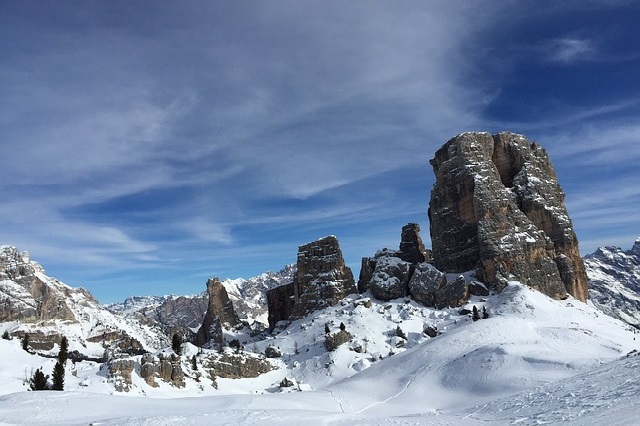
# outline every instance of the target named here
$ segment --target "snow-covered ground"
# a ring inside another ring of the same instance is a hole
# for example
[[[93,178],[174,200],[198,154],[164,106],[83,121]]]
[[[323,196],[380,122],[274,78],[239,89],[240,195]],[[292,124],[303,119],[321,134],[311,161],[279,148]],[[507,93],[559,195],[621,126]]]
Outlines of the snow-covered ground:
[[[24,353],[17,341],[0,340],[0,424],[79,424],[134,425],[196,424],[350,424],[439,424],[443,425],[534,424],[573,422],[580,424],[637,424],[640,360],[633,351],[640,348],[640,334],[630,326],[609,317],[589,305],[574,300],[556,301],[514,282],[502,294],[472,299],[468,306],[487,307],[491,317],[474,322],[456,310],[434,310],[403,299],[390,302],[373,302],[369,308],[356,295],[346,299],[343,303],[292,323],[288,328],[262,342],[247,342],[246,349],[261,351],[269,344],[280,348],[284,355],[275,362],[281,368],[254,379],[218,379],[219,390],[208,388],[203,391],[189,386],[179,392],[167,385],[154,392],[115,394],[106,373],[97,363],[78,363],[74,374],[68,364],[65,391],[27,392],[23,383],[31,370],[41,366],[49,373],[55,361]],[[330,353],[323,348],[325,323],[334,333],[342,321],[355,339]],[[304,391],[281,390],[276,384],[285,376],[296,380]],[[422,333],[424,326],[435,326],[441,334],[431,339]],[[398,325],[407,339],[398,338]]]

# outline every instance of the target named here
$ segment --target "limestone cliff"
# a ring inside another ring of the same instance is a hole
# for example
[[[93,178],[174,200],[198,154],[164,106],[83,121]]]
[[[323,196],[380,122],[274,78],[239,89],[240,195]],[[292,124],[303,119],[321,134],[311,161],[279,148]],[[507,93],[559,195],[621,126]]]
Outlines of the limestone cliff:
[[[202,325],[198,331],[196,337],[196,345],[202,346],[212,341],[218,344],[223,344],[222,326],[232,327],[237,324],[238,320],[231,302],[224,286],[217,277],[207,280],[208,307]]]
[[[475,132],[460,134],[441,147],[430,162],[437,178],[431,193],[429,212],[433,254],[435,265],[439,270],[447,272],[462,272],[475,269],[477,278],[501,291],[509,279],[516,279],[554,298],[565,298],[567,293],[582,301],[587,299],[587,279],[582,260],[579,255],[578,242],[564,203],[564,194],[559,186],[555,172],[546,152],[539,144],[530,142],[522,135],[504,132],[493,135],[486,133]]]
[[[352,272],[345,264],[338,240],[335,236],[329,236],[301,246],[298,249],[296,272],[292,283],[272,289],[267,292],[269,311],[269,323],[271,330],[279,320],[283,320],[300,318],[314,311],[334,305],[347,295],[357,292]]]

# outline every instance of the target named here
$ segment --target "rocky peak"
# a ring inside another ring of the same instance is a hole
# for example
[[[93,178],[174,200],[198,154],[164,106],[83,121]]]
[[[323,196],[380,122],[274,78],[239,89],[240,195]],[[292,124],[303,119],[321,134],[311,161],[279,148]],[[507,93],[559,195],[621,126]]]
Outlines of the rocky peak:
[[[589,281],[589,297],[593,304],[608,315],[618,318],[640,329],[640,238],[635,241],[632,248],[628,251],[612,246],[600,247],[592,254],[585,256],[584,261]]]
[[[640,238],[637,238],[634,243],[630,251],[630,253],[636,256],[640,256]]]
[[[403,261],[415,264],[431,260],[430,252],[426,250],[419,234],[420,230],[420,226],[416,223],[410,223],[402,227],[401,236],[401,240],[399,248],[400,250],[399,256]]]
[[[196,337],[196,344],[201,347],[211,341],[220,344],[223,342],[222,326],[231,327],[236,325],[238,321],[231,301],[224,286],[217,277],[207,280],[208,307],[202,325],[198,331]]]
[[[530,142],[522,135],[505,132],[494,134],[475,132],[460,134],[443,145],[430,162],[437,178],[431,193],[429,212],[434,264],[439,270],[456,273],[473,270],[482,281],[500,291],[510,279],[516,279],[554,298],[564,298],[567,293],[582,301],[587,299],[587,280],[582,260],[579,255],[578,242],[564,203],[564,196],[546,152],[539,144]]]
[[[98,306],[98,303],[89,292],[82,288],[72,288],[56,280],[48,278],[39,263],[31,260],[27,252],[19,252],[14,246],[0,246],[0,300],[3,304],[3,308],[0,312],[0,321],[9,321],[18,320],[30,322],[60,319],[61,320],[74,321],[78,320],[70,306],[70,302],[94,305]],[[76,298],[69,297],[73,294],[77,294]]]
[[[283,320],[300,318],[314,311],[337,304],[341,299],[350,294],[357,292],[352,272],[345,264],[338,240],[335,236],[328,236],[307,244],[299,246],[297,257],[296,272],[292,283],[277,287],[267,291],[267,295],[269,310],[269,324],[272,329],[278,321]]]

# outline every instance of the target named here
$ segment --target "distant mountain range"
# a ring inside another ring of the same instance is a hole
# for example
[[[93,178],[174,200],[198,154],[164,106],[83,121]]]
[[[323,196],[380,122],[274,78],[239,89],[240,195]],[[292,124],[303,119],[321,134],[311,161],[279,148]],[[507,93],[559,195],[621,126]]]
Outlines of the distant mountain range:
[[[597,307],[608,315],[618,318],[640,329],[640,238],[638,238],[631,249],[626,251],[618,247],[608,246],[598,248],[595,252],[584,257],[585,266],[589,279],[589,300]]]

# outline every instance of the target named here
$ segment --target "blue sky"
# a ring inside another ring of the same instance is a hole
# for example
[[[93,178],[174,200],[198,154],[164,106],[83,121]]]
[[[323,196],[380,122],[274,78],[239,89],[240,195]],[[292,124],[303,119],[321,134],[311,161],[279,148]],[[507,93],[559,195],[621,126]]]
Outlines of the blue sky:
[[[639,3],[632,1],[515,1],[465,1],[343,1],[29,2],[0,1],[0,194],[0,242],[26,250],[52,275],[71,285],[87,287],[101,302],[117,301],[134,294],[184,294],[204,291],[207,277],[248,277],[295,262],[297,246],[329,234],[338,235],[347,261],[358,275],[360,258],[399,244],[401,225],[419,222],[425,242],[430,244],[427,210],[433,174],[428,161],[442,144],[461,131],[515,131],[543,144],[554,163],[584,255],[605,244],[628,248],[640,234],[640,50]]]

